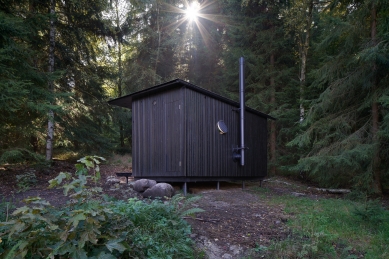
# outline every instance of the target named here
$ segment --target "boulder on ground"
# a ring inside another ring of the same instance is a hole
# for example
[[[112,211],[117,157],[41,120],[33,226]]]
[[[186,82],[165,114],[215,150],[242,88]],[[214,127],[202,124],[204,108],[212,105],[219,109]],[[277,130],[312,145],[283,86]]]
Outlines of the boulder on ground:
[[[175,192],[174,188],[169,184],[165,183],[159,183],[143,192],[143,197],[146,198],[155,198],[159,197],[160,198],[169,197],[169,198],[173,196]]]
[[[150,188],[156,185],[157,184],[155,180],[143,179],[142,179],[135,181],[132,185],[134,190],[138,192],[143,192],[149,188]]]

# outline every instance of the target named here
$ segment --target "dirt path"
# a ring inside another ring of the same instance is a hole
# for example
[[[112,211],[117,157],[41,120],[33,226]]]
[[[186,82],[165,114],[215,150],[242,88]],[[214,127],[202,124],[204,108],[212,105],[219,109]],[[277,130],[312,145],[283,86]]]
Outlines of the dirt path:
[[[284,212],[284,206],[275,204],[271,202],[272,198],[282,195],[301,196],[309,197],[313,199],[326,198],[332,197],[333,195],[313,193],[303,184],[282,178],[272,178],[263,183],[263,187],[257,182],[246,183],[246,187],[243,191],[241,184],[228,183],[222,182],[220,190],[216,190],[216,183],[204,183],[192,184],[189,190],[196,195],[200,195],[201,199],[194,205],[205,210],[205,212],[198,214],[196,219],[187,218],[192,227],[192,237],[196,242],[199,248],[205,251],[209,259],[230,258],[262,258],[254,251],[258,251],[261,247],[266,247],[270,245],[272,241],[282,240],[288,237],[290,231],[286,224],[291,216]]]
[[[288,234],[288,229],[285,224],[287,219],[282,207],[268,206],[266,201],[261,199],[250,191],[253,187],[248,187],[245,191],[238,186],[231,186],[221,190],[205,190],[198,193],[202,198],[195,204],[206,211],[200,214],[197,219],[187,219],[192,226],[192,236],[200,247],[207,251],[209,258],[237,258],[248,255],[252,249],[261,245],[266,246],[270,244],[271,240],[284,239]]]

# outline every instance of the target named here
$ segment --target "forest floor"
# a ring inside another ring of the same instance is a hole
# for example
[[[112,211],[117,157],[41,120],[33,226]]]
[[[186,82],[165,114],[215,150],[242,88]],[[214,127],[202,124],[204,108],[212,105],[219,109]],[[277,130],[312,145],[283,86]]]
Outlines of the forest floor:
[[[216,183],[192,183],[188,185],[189,197],[194,194],[202,197],[192,205],[206,210],[205,212],[198,214],[196,218],[185,218],[192,227],[192,233],[191,238],[195,240],[199,248],[205,252],[208,258],[241,258],[249,255],[251,251],[262,246],[268,246],[271,242],[284,239],[291,233],[286,223],[292,215],[285,213],[284,207],[270,202],[273,197],[284,195],[302,196],[317,199],[333,197],[334,195],[318,193],[314,193],[302,183],[278,177],[274,177],[266,180],[262,185],[267,188],[261,188],[259,182],[246,182],[244,190],[241,183],[234,183],[220,182],[220,189],[216,191]],[[74,164],[62,161],[55,161],[51,168],[36,169],[21,166],[15,167],[0,167],[0,201],[12,201],[16,206],[20,206],[25,198],[38,196],[48,201],[55,206],[67,203],[67,198],[60,189],[47,189],[48,181],[57,176],[59,172],[75,172]],[[109,176],[115,176],[115,172],[122,172],[131,170],[129,164],[118,163],[100,166],[101,176],[100,184],[103,188],[104,193],[119,199],[127,199],[137,194],[129,191],[124,178],[120,178],[121,182],[120,188],[113,188],[105,183]],[[16,176],[27,172],[34,172],[37,178],[37,182],[27,190],[19,191]],[[180,186],[174,186],[179,191]]]

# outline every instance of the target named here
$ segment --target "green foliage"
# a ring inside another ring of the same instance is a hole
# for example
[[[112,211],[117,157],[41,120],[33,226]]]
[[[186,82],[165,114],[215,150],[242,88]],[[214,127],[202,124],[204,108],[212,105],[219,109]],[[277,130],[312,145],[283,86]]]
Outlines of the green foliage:
[[[101,188],[87,186],[88,180],[95,181],[100,178],[98,165],[103,158],[95,156],[80,158],[75,175],[62,172],[54,179],[50,181],[50,188],[61,187],[66,195],[72,199],[67,205],[59,208],[52,207],[49,203],[38,197],[26,199],[27,205],[16,209],[9,218],[0,223],[0,258],[142,258],[196,258],[192,249],[193,244],[189,237],[190,228],[177,211],[181,211],[181,207],[177,208],[179,198],[174,198],[167,205],[158,200],[148,203],[135,199],[130,199],[126,202],[122,201],[108,201],[100,196]]]
[[[0,10],[0,92],[2,93],[0,97],[0,126],[0,163],[11,162],[24,162],[24,159],[35,159],[39,157],[33,154],[37,146],[33,139],[38,138],[41,118],[45,116],[49,108],[57,111],[58,107],[50,107],[48,100],[55,97],[46,92],[48,75],[43,71],[37,69],[36,62],[42,57],[43,53],[37,51],[33,42],[37,32],[43,30],[43,24],[47,21],[41,15],[39,20],[28,16],[27,19],[22,9],[23,4],[10,1],[3,2]]]
[[[133,222],[135,230],[132,241],[137,248],[141,249],[141,255],[145,258],[194,258],[192,247],[192,242],[189,236],[190,232],[190,227],[182,218],[181,207],[177,208],[178,201],[182,201],[183,197],[174,197],[165,204],[162,201],[156,200],[146,203],[135,198],[129,199],[127,203],[120,201],[112,208],[114,212],[122,215]]]
[[[23,163],[27,161],[30,162],[42,162],[44,161],[44,157],[42,155],[34,153],[27,149],[19,148],[14,148],[16,149],[3,150],[3,152],[0,157],[0,164],[4,164],[7,163],[12,164]]]
[[[205,212],[204,211],[204,210],[200,208],[191,208],[193,203],[201,199],[201,196],[184,197],[179,195],[175,195],[170,201],[170,204],[174,207],[177,214],[181,217],[189,216],[193,216],[197,213]]]
[[[15,208],[12,202],[11,201],[7,201],[3,198],[0,202],[0,222],[5,221],[7,221],[10,214]]]
[[[295,137],[297,131],[296,122],[299,118],[298,103],[299,98],[298,83],[298,68],[294,51],[297,47],[290,36],[285,36],[285,17],[280,15],[281,11],[287,7],[287,1],[230,1],[222,5],[224,14],[230,14],[223,36],[226,47],[222,54],[224,70],[221,76],[223,87],[218,91],[234,100],[238,101],[238,70],[238,58],[242,56],[245,58],[245,66],[246,104],[252,108],[273,115],[277,120],[275,124],[276,130],[277,161],[271,161],[269,168],[275,167],[280,168],[284,165],[294,164],[299,157],[300,152],[296,152],[296,148],[285,147],[287,142]]]
[[[37,179],[35,173],[33,172],[26,172],[26,173],[18,175],[16,175],[17,182],[18,192],[22,192],[28,190],[37,183]]]
[[[357,216],[364,222],[372,225],[373,226],[381,225],[384,222],[385,218],[385,210],[382,206],[380,202],[377,200],[371,200],[366,197],[364,201],[358,206],[355,206],[353,213]]]
[[[333,6],[320,13],[320,21],[318,27],[318,36],[313,49],[318,59],[317,67],[311,69],[310,76],[314,79],[308,89],[319,94],[310,96],[310,108],[305,120],[301,127],[301,132],[289,143],[304,150],[297,165],[291,168],[296,172],[305,171],[310,179],[325,187],[352,186],[363,191],[380,192],[381,182],[387,175],[381,173],[387,170],[386,158],[388,154],[386,140],[382,137],[378,137],[373,125],[381,123],[381,115],[384,119],[387,111],[383,109],[379,109],[380,116],[374,117],[373,107],[379,100],[384,101],[388,76],[388,59],[387,44],[388,38],[386,34],[382,34],[382,26],[387,28],[387,23],[383,19],[388,9],[387,4],[378,3],[372,6],[375,1],[363,0],[349,13],[349,1],[339,1],[339,5]],[[375,26],[371,23],[373,7],[376,9],[378,22]],[[379,133],[383,134],[383,129],[378,128]]]
[[[98,55],[104,56],[100,47],[106,36],[110,37],[110,32],[102,13],[107,6],[107,2],[98,0],[90,1],[72,1],[56,2],[55,11],[58,15],[50,16],[48,11],[49,1],[12,1],[4,0],[0,8],[0,90],[2,94],[0,98],[0,154],[17,149],[23,149],[38,153],[43,153],[46,139],[47,115],[49,110],[55,111],[55,141],[56,147],[64,147],[79,151],[94,151],[99,154],[110,151],[112,146],[108,136],[114,134],[110,126],[110,107],[105,102],[107,97],[104,87],[104,81],[112,75],[104,62],[96,60]],[[55,71],[49,75],[46,71],[48,66],[49,30],[49,19],[55,20],[56,37],[55,50]],[[50,91],[48,85],[49,80],[54,83],[54,92]]]

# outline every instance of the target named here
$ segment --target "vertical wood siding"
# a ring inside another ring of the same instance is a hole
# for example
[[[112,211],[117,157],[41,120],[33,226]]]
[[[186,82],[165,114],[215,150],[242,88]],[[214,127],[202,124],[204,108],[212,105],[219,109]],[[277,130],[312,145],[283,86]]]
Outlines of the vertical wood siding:
[[[245,117],[245,144],[247,148],[245,152],[245,165],[242,167],[239,166],[238,175],[242,174],[246,176],[255,177],[259,176],[264,177],[267,175],[267,122],[265,118],[256,115],[252,113],[246,112]]]
[[[217,177],[221,178],[246,177],[262,177],[266,176],[267,170],[267,123],[266,119],[252,113],[246,112],[245,139],[246,145],[249,149],[245,151],[246,157],[245,166],[242,167],[232,160],[232,148],[239,146],[240,122],[238,108],[197,92],[190,89],[185,89],[185,106],[186,110],[185,117],[186,121],[185,125],[186,137],[186,173],[187,177]],[[218,120],[223,120],[228,128],[228,133],[221,135],[218,130],[217,125]]]
[[[267,119],[251,112],[245,112],[245,141],[248,148],[245,153],[245,163],[243,167],[232,160],[232,148],[240,145],[240,123],[238,107],[226,103],[188,88],[182,87],[132,99],[133,129],[133,170],[135,178],[165,178],[189,181],[198,179],[237,178],[260,178],[266,176],[267,170]],[[217,125],[218,120],[223,120],[229,131],[225,134],[220,134]]]
[[[174,90],[152,95],[134,100],[132,104],[133,116],[133,171],[135,177],[148,177],[168,175],[176,177],[183,176],[182,164],[183,146],[182,147],[183,139],[182,98],[182,90],[178,88]]]

